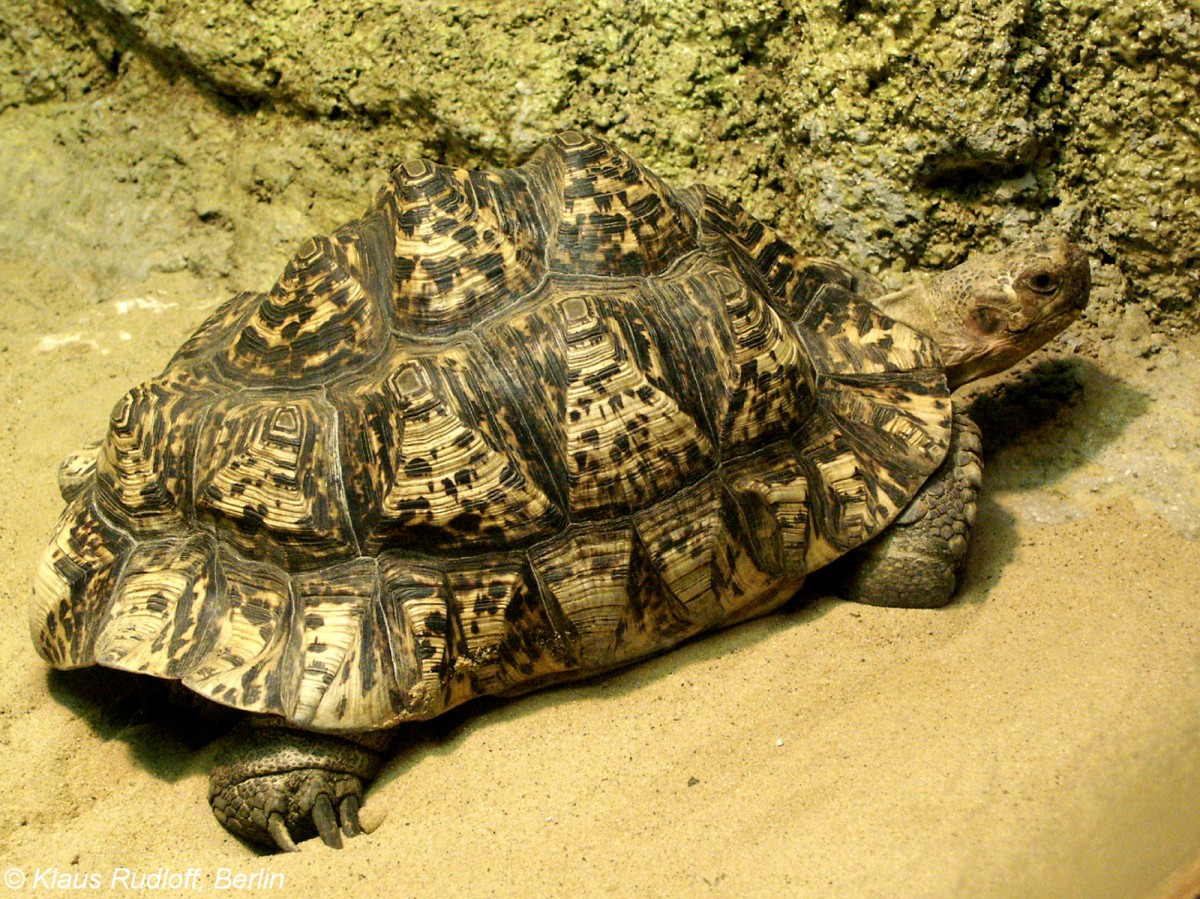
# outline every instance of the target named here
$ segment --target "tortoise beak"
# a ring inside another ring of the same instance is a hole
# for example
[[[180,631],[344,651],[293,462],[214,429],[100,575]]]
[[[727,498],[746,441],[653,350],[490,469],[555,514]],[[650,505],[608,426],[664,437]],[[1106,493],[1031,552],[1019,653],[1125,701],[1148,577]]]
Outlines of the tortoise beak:
[[[1051,255],[1059,261],[1061,274],[1060,299],[1056,305],[1061,306],[1063,312],[1071,311],[1076,317],[1087,305],[1090,297],[1091,279],[1089,258],[1082,248],[1065,238],[1060,238],[1053,241],[1049,247]]]
[[[1075,303],[1075,308],[1081,311],[1086,307],[1089,300],[1091,284],[1090,261],[1087,255],[1078,245],[1064,240],[1063,253],[1066,259],[1066,268],[1074,286],[1072,297]]]

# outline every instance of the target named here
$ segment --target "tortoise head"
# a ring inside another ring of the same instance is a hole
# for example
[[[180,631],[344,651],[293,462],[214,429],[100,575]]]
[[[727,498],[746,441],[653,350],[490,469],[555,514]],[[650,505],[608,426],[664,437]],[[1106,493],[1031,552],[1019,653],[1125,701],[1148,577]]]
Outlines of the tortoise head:
[[[920,279],[917,283],[874,301],[885,313],[934,339],[940,348],[951,389],[972,380],[1003,371],[1061,332],[1083,312],[1091,292],[1089,259],[1079,247],[1063,238],[1023,241],[999,253],[974,256],[952,270]]]

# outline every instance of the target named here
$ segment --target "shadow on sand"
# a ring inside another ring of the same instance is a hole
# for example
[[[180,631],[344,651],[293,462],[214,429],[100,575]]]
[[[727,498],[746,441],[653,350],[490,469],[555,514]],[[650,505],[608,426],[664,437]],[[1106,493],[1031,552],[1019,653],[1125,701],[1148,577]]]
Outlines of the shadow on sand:
[[[154,776],[171,783],[198,771],[206,772],[211,765],[212,743],[230,729],[237,719],[237,713],[210,702],[173,682],[101,667],[65,671],[50,670],[47,674],[48,689],[53,698],[90,726],[97,736],[106,741],[117,740],[124,743],[137,763]]]
[[[1120,437],[1130,424],[1150,410],[1151,396],[1133,388],[1086,359],[1069,358],[1044,361],[972,397],[966,410],[981,428],[986,467],[984,490],[1031,489],[1052,485],[1096,458],[1102,450]]]

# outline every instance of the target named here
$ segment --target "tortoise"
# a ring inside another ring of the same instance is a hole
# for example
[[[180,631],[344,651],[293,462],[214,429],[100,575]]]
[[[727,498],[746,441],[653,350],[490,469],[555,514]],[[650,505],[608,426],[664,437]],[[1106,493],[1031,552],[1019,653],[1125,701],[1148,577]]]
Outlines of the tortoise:
[[[773,611],[794,595],[808,574],[829,564],[845,597],[882,606],[937,607],[951,599],[964,562],[981,476],[979,431],[950,399],[959,384],[1004,369],[1068,326],[1088,302],[1089,268],[1085,253],[1065,239],[1029,240],[888,294],[875,279],[830,259],[804,255],[740,206],[699,185],[677,190],[606,140],[571,131],[553,137],[519,168],[475,172],[418,159],[398,166],[362,217],[302,245],[268,293],[244,292],[222,305],[177,352],[160,376],[130,390],[113,409],[104,441],[70,457],[59,471],[66,508],[36,573],[29,622],[38,653],[56,669],[98,665],[164,678],[245,716],[211,773],[209,801],[219,822],[242,839],[286,850],[315,833],[332,846],[361,831],[359,806],[396,730],[483,695],[505,696],[619,667],[709,630]]]

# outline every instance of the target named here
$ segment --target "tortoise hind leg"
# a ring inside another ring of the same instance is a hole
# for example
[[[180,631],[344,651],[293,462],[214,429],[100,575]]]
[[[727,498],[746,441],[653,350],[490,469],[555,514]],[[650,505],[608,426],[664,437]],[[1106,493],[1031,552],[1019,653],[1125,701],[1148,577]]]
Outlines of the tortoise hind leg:
[[[970,531],[976,516],[976,501],[982,477],[982,465],[979,429],[965,414],[955,412],[951,443],[945,461],[929,478],[895,522],[870,543],[847,555],[832,574],[842,582],[836,591],[852,600],[873,605],[916,608],[934,608],[947,604],[955,592],[965,564]]]
[[[383,760],[382,751],[391,736],[388,732],[356,734],[353,739],[274,725],[246,724],[232,732],[210,775],[209,801],[215,816],[231,833],[252,843],[295,852],[295,842],[318,834],[327,845],[340,849],[342,834],[350,838],[362,832],[358,817],[364,786],[377,775]]]

